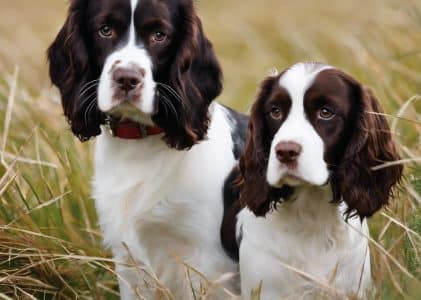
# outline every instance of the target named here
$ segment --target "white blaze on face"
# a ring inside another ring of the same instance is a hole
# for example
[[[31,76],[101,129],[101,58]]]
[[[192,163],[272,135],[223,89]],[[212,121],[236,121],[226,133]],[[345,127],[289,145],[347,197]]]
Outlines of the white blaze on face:
[[[137,99],[131,103],[143,114],[149,116],[154,112],[155,106],[155,92],[156,84],[153,79],[152,68],[153,68],[152,61],[144,46],[140,41],[136,41],[136,32],[134,22],[134,15],[139,0],[131,0],[131,5],[132,13],[128,39],[126,43],[107,58],[102,71],[98,91],[98,101],[99,109],[104,112],[108,112],[114,109],[121,103],[114,98],[113,70],[120,68],[128,69],[132,68],[137,69],[143,69],[145,73],[143,80],[143,86],[140,95],[140,99]]]
[[[298,183],[292,178],[296,177],[311,184],[318,185],[322,185],[326,183],[329,175],[327,165],[324,160],[324,145],[323,141],[307,118],[304,107],[304,99],[306,92],[312,85],[317,75],[322,71],[332,67],[310,63],[302,63],[294,66],[285,73],[279,80],[279,84],[288,91],[292,104],[290,111],[286,119],[275,135],[272,141],[267,172],[267,181],[272,186],[279,186],[285,183],[294,185]],[[298,144],[302,147],[302,151],[297,160],[297,168],[291,169],[278,161],[275,148],[280,142],[293,142]]]

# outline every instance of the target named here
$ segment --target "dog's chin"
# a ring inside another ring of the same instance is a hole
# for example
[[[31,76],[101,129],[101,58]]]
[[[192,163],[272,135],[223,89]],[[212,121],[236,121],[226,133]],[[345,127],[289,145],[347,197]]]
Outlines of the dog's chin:
[[[128,120],[129,120],[150,126],[154,126],[155,125],[153,121],[152,120],[152,115],[147,113],[142,112],[139,108],[130,102],[126,101],[114,107],[105,114],[117,119]]]

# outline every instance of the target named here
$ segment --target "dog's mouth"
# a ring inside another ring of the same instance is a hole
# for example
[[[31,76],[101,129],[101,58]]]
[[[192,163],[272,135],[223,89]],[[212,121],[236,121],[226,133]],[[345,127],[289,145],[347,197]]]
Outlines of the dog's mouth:
[[[183,105],[183,98],[169,85],[157,82],[156,85],[154,99],[155,108],[153,114],[147,114],[141,111],[137,105],[128,97],[123,101],[122,101],[116,106],[104,113],[110,118],[114,120],[128,120],[150,126],[156,126],[156,125],[152,118],[159,113],[166,115],[168,117],[172,117],[178,119],[179,115],[177,108],[177,106]]]
[[[295,187],[303,185],[308,184],[306,181],[299,176],[288,172],[282,176],[281,177],[276,184],[272,185],[275,188],[280,188],[286,185],[291,187]]]
[[[296,186],[303,185],[305,182],[302,178],[292,174],[288,174],[284,177],[283,177],[281,181],[285,184],[293,187]]]
[[[325,185],[330,182],[330,173],[327,169],[323,164],[319,164],[321,166],[317,166],[318,164],[312,165],[301,163],[297,165],[297,168],[292,169],[287,167],[283,164],[269,164],[266,175],[267,177],[267,182],[272,186],[278,188],[284,185],[288,185],[294,187],[306,186],[321,187]]]
[[[178,120],[180,116],[180,108],[184,106],[184,102],[183,98],[174,88],[167,84],[154,81],[154,91],[149,100],[143,93],[137,93],[137,91],[141,91],[144,87],[144,83],[138,85],[134,90],[126,91],[122,91],[114,87],[113,90],[118,90],[118,93],[114,92],[111,99],[111,105],[101,107],[99,102],[99,107],[102,113],[115,119],[127,119],[138,122],[145,122],[145,125],[152,125],[152,119],[159,114],[168,118],[174,118]],[[152,109],[145,110],[142,104],[145,102],[152,102]],[[97,80],[99,83],[100,79]]]
[[[295,173],[296,172],[286,172],[279,180],[273,187],[278,188],[283,187],[281,186],[287,185],[291,187],[310,186],[320,186],[320,187],[324,186],[329,183],[329,178],[325,181],[321,183],[315,182],[310,179],[306,179],[305,177]]]

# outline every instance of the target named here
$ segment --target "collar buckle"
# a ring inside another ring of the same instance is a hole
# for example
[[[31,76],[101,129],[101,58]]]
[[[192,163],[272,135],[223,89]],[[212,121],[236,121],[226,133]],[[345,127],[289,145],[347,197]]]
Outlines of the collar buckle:
[[[104,120],[104,126],[108,132],[111,136],[116,137],[115,133],[113,129],[113,121],[111,117],[110,116],[106,116]]]
[[[141,137],[139,138],[146,138],[148,135],[147,127],[144,125],[139,123],[138,125]]]

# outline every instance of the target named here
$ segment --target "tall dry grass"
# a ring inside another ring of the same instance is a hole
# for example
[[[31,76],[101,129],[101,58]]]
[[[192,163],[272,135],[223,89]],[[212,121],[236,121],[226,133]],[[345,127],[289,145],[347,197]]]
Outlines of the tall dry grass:
[[[281,69],[297,61],[314,60],[326,62],[344,69],[375,90],[386,111],[406,166],[405,178],[390,206],[370,220],[372,258],[375,299],[419,299],[421,295],[420,281],[421,217],[420,120],[421,104],[421,3],[416,0],[327,1],[245,0],[211,0],[196,3],[206,31],[214,44],[225,71],[225,91],[219,100],[242,111],[247,111],[255,95],[258,83],[273,67]],[[63,119],[57,91],[51,89],[46,70],[45,50],[62,23],[65,13],[66,1],[50,0],[16,0],[0,2],[0,289],[0,299],[118,299],[117,285],[110,253],[101,247],[101,234],[98,229],[93,202],[90,196],[90,177],[92,172],[91,143],[81,144],[72,137]]]

